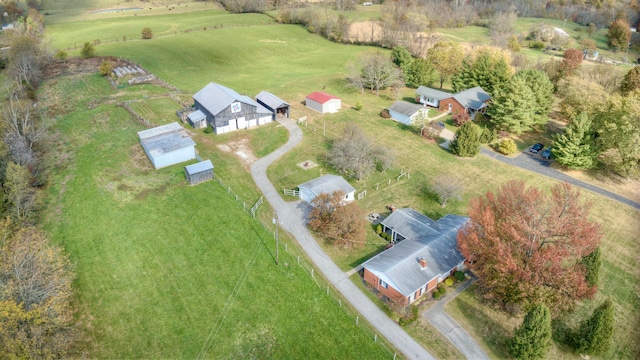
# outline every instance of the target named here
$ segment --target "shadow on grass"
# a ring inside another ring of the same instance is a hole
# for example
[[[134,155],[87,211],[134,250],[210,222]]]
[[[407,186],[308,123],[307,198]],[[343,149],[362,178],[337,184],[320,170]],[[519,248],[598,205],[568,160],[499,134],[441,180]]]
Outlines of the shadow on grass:
[[[370,252],[369,252],[358,258],[349,263],[349,266],[352,268],[359,266],[367,260],[380,253],[385,250],[385,246],[383,245],[379,245],[381,246],[377,246]]]

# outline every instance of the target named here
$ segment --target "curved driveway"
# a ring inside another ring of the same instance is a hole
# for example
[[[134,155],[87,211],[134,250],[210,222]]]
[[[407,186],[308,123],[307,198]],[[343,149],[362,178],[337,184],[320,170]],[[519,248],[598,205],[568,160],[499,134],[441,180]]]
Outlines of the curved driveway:
[[[428,352],[385,314],[354,284],[350,281],[347,275],[337,267],[330,257],[323,251],[306,228],[306,207],[301,201],[290,203],[285,202],[269,180],[266,173],[268,166],[287,152],[299,144],[302,139],[302,130],[289,119],[278,119],[277,121],[288,129],[290,136],[287,143],[272,153],[253,163],[251,167],[251,173],[255,182],[267,200],[276,211],[279,219],[282,220],[282,227],[293,235],[312,261],[323,274],[352,306],[383,336],[409,359],[436,359]]]

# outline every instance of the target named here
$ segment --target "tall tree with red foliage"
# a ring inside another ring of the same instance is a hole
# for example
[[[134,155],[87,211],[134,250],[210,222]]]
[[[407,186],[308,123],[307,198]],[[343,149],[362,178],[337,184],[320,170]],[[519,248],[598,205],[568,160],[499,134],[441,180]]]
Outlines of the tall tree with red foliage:
[[[309,215],[309,227],[313,230],[321,234],[329,243],[346,247],[363,245],[366,237],[364,213],[355,202],[344,203],[345,192],[338,190],[330,194],[321,194],[312,200],[313,208]]]
[[[563,55],[563,60],[561,65],[561,69],[564,77],[570,76],[578,69],[579,69],[583,61],[583,52],[578,49],[571,48],[566,50]]]
[[[550,196],[546,196],[540,189],[533,187],[526,188],[523,181],[511,181],[494,193],[489,191],[485,196],[472,200],[469,211],[470,222],[458,234],[458,247],[462,254],[469,262],[469,266],[479,278],[479,293],[486,299],[510,311],[526,310],[544,301],[554,313],[571,309],[576,300],[594,295],[596,288],[587,284],[585,267],[581,262],[582,257],[591,254],[601,242],[600,225],[588,220],[591,203],[580,201],[580,190],[567,183],[562,183],[552,187]]]

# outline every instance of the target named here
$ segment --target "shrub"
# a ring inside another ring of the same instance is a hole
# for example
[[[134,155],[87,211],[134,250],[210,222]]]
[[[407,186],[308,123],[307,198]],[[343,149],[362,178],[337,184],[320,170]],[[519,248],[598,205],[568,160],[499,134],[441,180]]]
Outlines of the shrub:
[[[461,282],[465,280],[465,276],[463,272],[461,271],[456,271],[454,274],[455,279],[459,282]]]
[[[85,59],[87,59],[91,58],[95,56],[95,49],[93,45],[89,42],[85,42],[81,51],[81,57]]]
[[[354,107],[355,110],[360,111],[363,107],[363,105],[359,102],[357,102]]]
[[[433,298],[438,299],[442,296],[441,295],[438,291],[434,291],[433,294]]]
[[[386,110],[383,110],[380,114],[381,117],[387,119],[391,118],[389,111],[385,109]]]
[[[378,224],[376,228],[376,234],[381,235],[382,231],[382,225],[380,224]]]
[[[392,239],[391,235],[387,233],[383,233],[385,235],[383,236],[387,241],[391,242],[389,241],[392,241]]]
[[[444,295],[446,292],[446,287],[441,283],[440,283],[437,288],[437,291],[442,295]]]
[[[68,58],[68,54],[66,51],[62,50],[58,50],[55,55],[55,57],[56,59],[61,61],[65,63]]]
[[[540,50],[544,48],[545,47],[545,43],[541,41],[532,41],[530,42],[529,43],[529,48],[534,49]]]
[[[508,47],[511,51],[515,52],[519,52],[521,50],[521,46],[517,36],[515,35],[511,35],[508,39]]]
[[[452,286],[453,285],[455,281],[454,278],[450,277],[449,277],[444,281],[445,285],[450,286]]]
[[[450,150],[455,154],[462,157],[475,157],[480,152],[480,128],[472,122],[467,122],[459,128],[450,144]]]
[[[457,113],[453,114],[452,119],[453,123],[457,126],[461,126],[472,119],[470,117],[467,112],[463,112],[461,113]]]
[[[209,134],[213,133],[213,128],[209,126],[207,126],[204,131],[204,133]]]
[[[505,138],[503,139],[502,139],[497,148],[499,152],[503,154],[508,155],[514,154],[517,150],[517,146],[512,138]]]
[[[482,144],[486,144],[491,143],[497,139],[498,135],[495,129],[490,129],[486,127],[484,127],[481,134],[480,139],[480,143]]]
[[[112,72],[113,68],[113,64],[109,61],[103,61],[100,67],[100,74],[104,76],[107,76]]]
[[[153,35],[151,28],[147,27],[144,27],[142,31],[142,39],[152,39]]]

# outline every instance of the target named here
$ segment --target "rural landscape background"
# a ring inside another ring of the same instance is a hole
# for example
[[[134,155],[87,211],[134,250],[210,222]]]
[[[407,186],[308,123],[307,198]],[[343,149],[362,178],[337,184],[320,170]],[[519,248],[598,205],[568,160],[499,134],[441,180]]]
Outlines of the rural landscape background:
[[[178,165],[154,171],[138,142],[137,132],[145,128],[121,104],[158,126],[178,120],[175,112],[192,103],[191,96],[211,81],[252,96],[266,89],[291,103],[291,119],[306,117],[303,142],[267,170],[276,189],[292,188],[321,174],[334,173],[324,157],[332,141],[340,137],[346,124],[357,124],[375,142],[393,150],[397,156],[391,168],[351,184],[359,191],[368,190],[365,198],[356,202],[367,213],[387,213],[386,206],[411,207],[436,220],[449,213],[467,215],[468,202],[516,178],[546,190],[558,181],[481,155],[474,158],[460,158],[379,114],[397,98],[413,101],[415,89],[403,87],[398,95],[388,88],[378,95],[349,86],[349,69],[384,39],[387,4],[341,8],[342,4],[316,4],[326,19],[343,16],[347,31],[327,30],[327,26],[295,20],[295,14],[276,8],[258,14],[246,3],[90,0],[44,1],[39,10],[44,19],[43,42],[52,53],[63,51],[68,54],[45,71],[34,95],[34,109],[49,121],[47,134],[37,146],[43,166],[36,188],[38,210],[28,219],[68,256],[73,273],[71,304],[75,342],[65,351],[68,357],[117,358],[393,358],[401,353],[376,334],[325,282],[288,234],[280,232],[280,264],[276,267],[273,211],[265,202],[254,219],[247,211],[261,196],[249,173],[250,163],[282,146],[289,139],[286,129],[277,123],[221,135],[190,129],[200,156],[213,161],[217,180],[191,187],[185,181],[183,167]],[[576,311],[560,320],[574,327],[606,298],[614,299],[616,327],[609,352],[601,358],[639,358],[640,271],[637,267],[640,211],[584,189],[581,196],[594,203],[590,219],[602,225],[602,267],[596,297],[581,301]],[[474,338],[492,358],[509,358],[507,343],[524,316],[500,312],[480,300],[471,288],[446,305],[446,309]],[[468,51],[494,41],[480,13],[476,21],[463,18],[427,27],[409,42],[419,50],[443,39],[458,43]],[[580,171],[560,168],[574,177],[640,202],[640,181],[632,176],[624,177],[603,169]],[[319,241],[337,265],[346,272],[384,249],[387,242],[368,227],[365,246],[344,249]],[[113,86],[99,71],[104,60],[133,62],[163,80],[154,84]],[[463,358],[462,354],[427,322],[419,319],[403,328],[437,358]],[[526,34],[535,25],[542,23],[565,29],[573,41],[586,37],[588,26],[555,15],[542,19],[521,11],[513,23],[514,34]],[[626,64],[616,66],[584,62],[582,67],[608,66],[606,72],[627,73],[639,55],[637,45],[624,52],[609,50],[604,23],[592,36],[602,57]],[[460,199],[444,207],[424,188],[442,173],[455,175],[465,186]],[[342,98],[342,110],[335,114],[317,114],[304,107],[304,96],[314,91],[327,91]],[[555,133],[567,124],[555,115],[548,126],[515,137],[520,152],[537,142],[550,144]],[[524,47],[512,57],[530,65],[562,57],[562,52]],[[578,353],[556,341],[547,358],[579,359]],[[365,289],[357,272],[350,279],[388,312],[387,306]],[[80,59],[84,43],[94,46],[94,57]],[[308,159],[321,165],[306,171],[295,165]],[[6,71],[0,72],[2,88],[10,88],[11,79]],[[141,39],[142,28],[152,28],[153,39]],[[553,111],[559,113],[562,94],[556,94]],[[456,130],[450,116],[443,119],[448,129]],[[6,46],[10,39],[3,30],[0,38]]]

